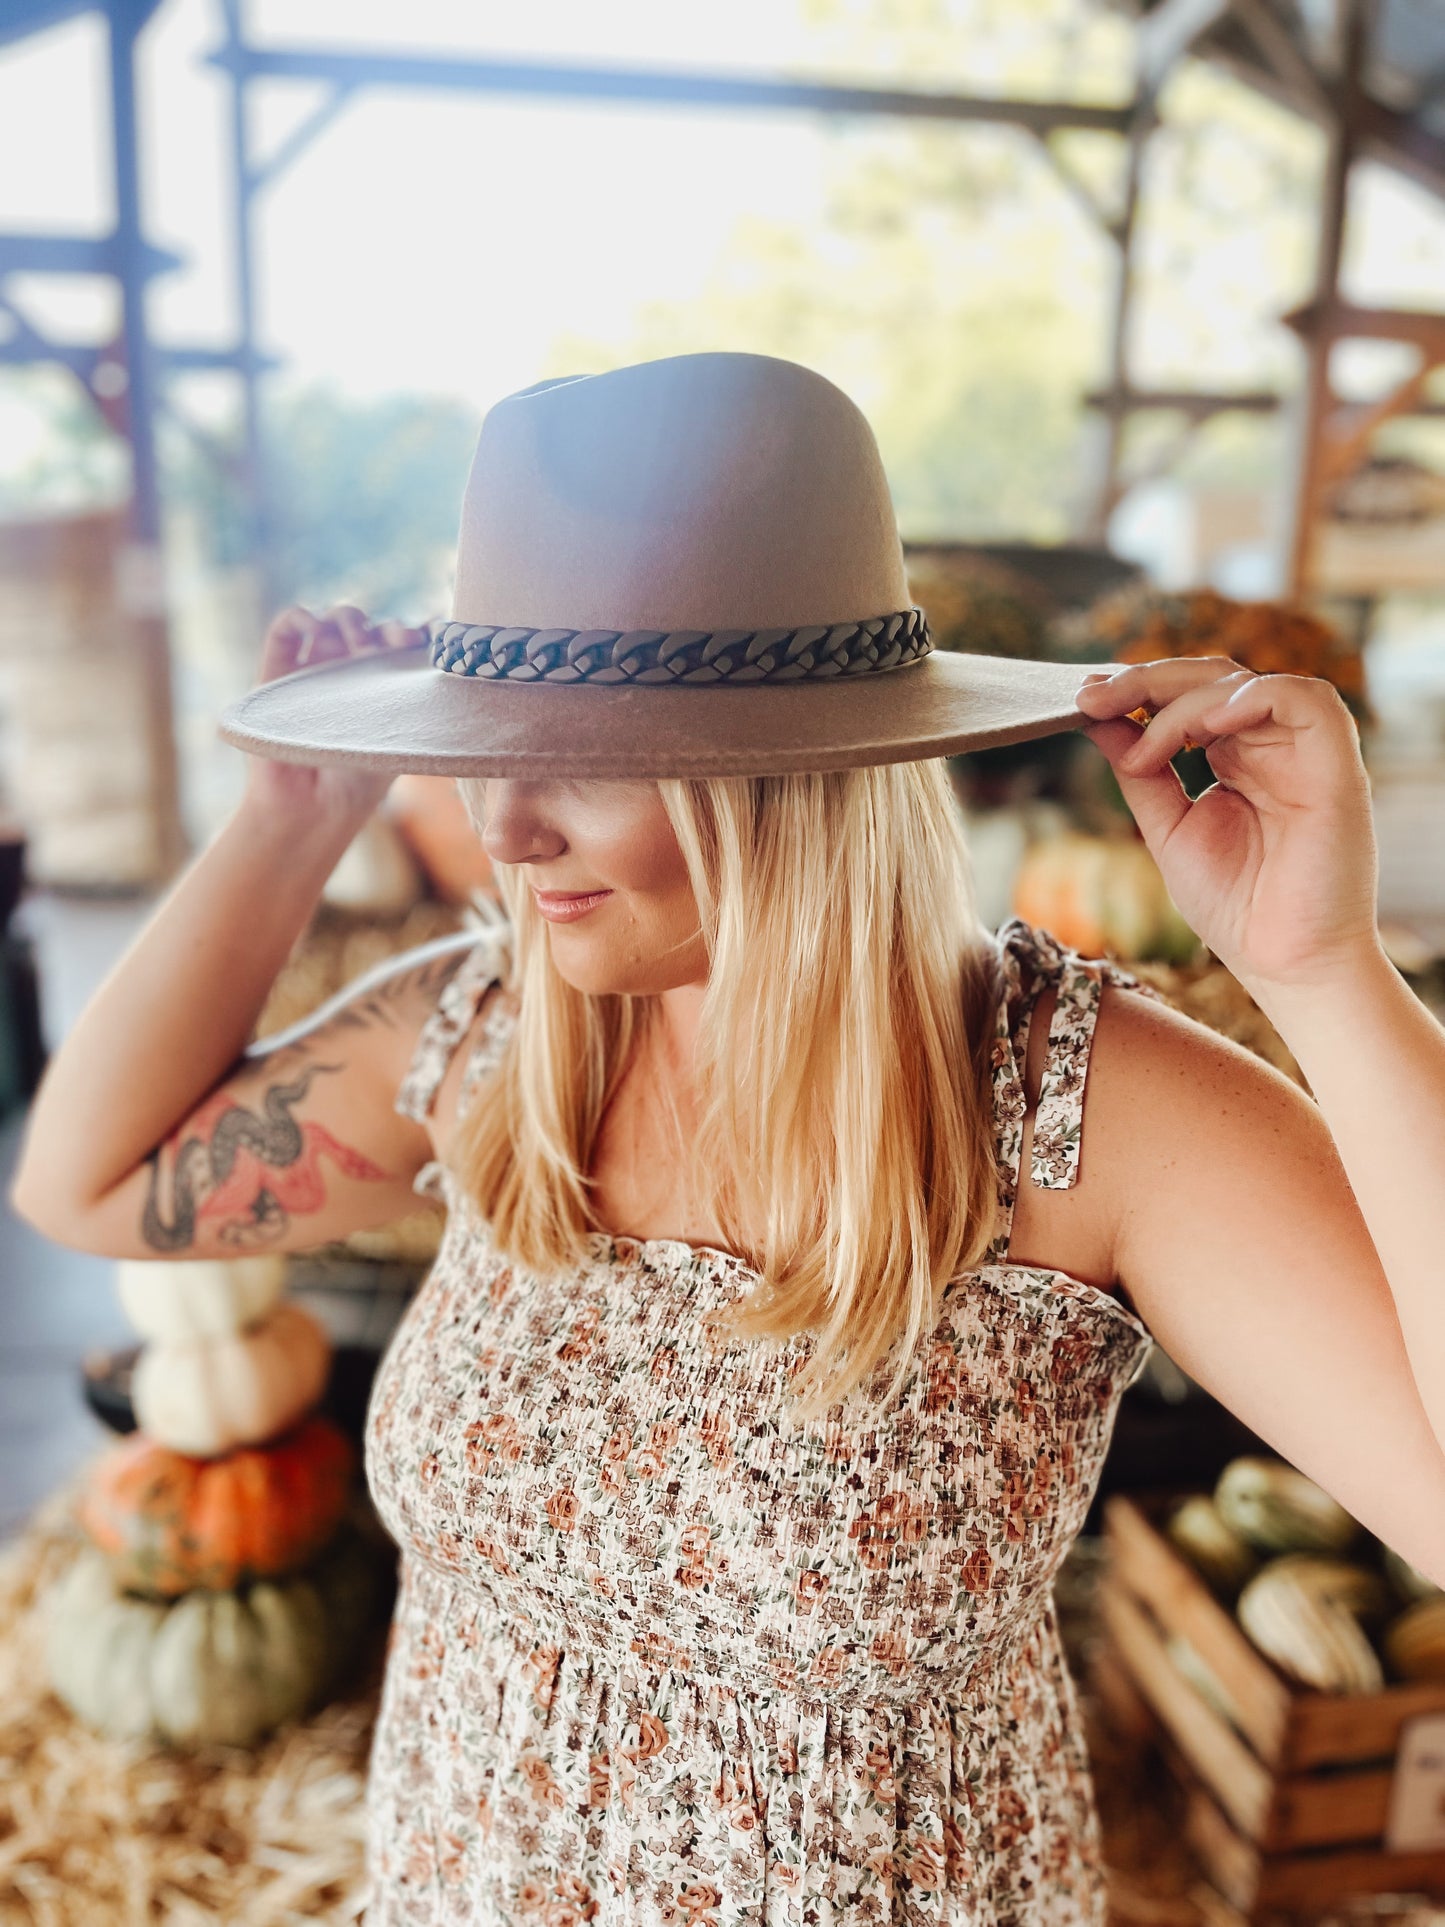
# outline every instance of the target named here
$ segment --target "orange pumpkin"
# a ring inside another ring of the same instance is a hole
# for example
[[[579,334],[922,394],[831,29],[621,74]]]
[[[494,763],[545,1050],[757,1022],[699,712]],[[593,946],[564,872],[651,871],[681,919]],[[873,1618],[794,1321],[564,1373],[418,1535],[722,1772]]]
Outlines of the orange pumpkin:
[[[253,1579],[277,1577],[307,1562],[329,1542],[345,1511],[356,1458],[348,1438],[328,1419],[314,1416],[266,1446],[246,1447],[214,1459],[185,1456],[137,1432],[99,1462],[79,1502],[79,1521],[95,1545],[108,1555],[119,1587],[169,1599],[196,1588],[228,1590]]]
[[[1149,850],[1138,835],[1095,836],[1067,829],[1036,840],[1025,850],[1013,882],[1012,908],[1020,918],[1050,931],[1060,942],[1086,956],[1185,963],[1199,956],[1199,939],[1177,910]]]

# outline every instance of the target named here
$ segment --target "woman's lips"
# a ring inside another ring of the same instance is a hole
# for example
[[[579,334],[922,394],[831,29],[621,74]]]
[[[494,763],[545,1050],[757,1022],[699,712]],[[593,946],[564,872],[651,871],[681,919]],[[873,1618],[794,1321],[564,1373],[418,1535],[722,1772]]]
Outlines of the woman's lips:
[[[549,921],[568,922],[586,914],[613,893],[609,890],[585,894],[568,894],[552,892],[533,892],[539,913]]]

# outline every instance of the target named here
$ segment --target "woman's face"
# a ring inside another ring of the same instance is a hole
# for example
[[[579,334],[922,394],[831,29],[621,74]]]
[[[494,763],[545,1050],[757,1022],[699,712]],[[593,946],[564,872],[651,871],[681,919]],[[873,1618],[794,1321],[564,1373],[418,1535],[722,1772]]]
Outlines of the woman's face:
[[[655,783],[643,780],[488,779],[485,784],[483,844],[493,863],[521,866],[520,880],[541,896],[607,892],[594,906],[568,921],[548,921],[551,956],[561,975],[581,992],[647,995],[705,981],[707,968],[696,903],[680,848]]]

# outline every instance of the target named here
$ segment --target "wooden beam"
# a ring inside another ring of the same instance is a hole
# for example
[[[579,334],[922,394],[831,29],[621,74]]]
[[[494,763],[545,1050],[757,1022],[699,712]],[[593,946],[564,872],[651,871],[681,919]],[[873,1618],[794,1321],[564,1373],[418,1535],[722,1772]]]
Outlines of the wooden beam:
[[[271,155],[263,161],[251,164],[244,182],[244,191],[252,195],[293,164],[334,121],[353,96],[354,89],[345,83],[335,83],[315,109],[287,135]]]
[[[1271,390],[1221,392],[1130,388],[1125,389],[1117,399],[1119,405],[1128,412],[1178,412],[1202,421],[1223,412],[1271,413],[1279,407],[1281,398]],[[1083,401],[1087,407],[1100,408],[1109,405],[1111,398],[1108,390],[1095,390],[1084,394]]]
[[[1120,224],[1118,216],[1112,213],[1101,203],[1090,186],[1060,153],[1050,133],[1036,129],[1030,129],[1036,144],[1055,175],[1076,202],[1109,237],[1118,242],[1120,238]]]
[[[1158,92],[1171,69],[1203,36],[1231,11],[1232,0],[1162,0],[1141,20],[1137,29],[1137,54],[1139,77],[1144,90],[1152,95]]]
[[[1361,154],[1403,173],[1434,194],[1445,197],[1445,138],[1427,127],[1420,118],[1394,110],[1371,96],[1363,96],[1359,104],[1357,138]]]
[[[1117,405],[1125,412],[1179,412],[1204,420],[1221,413],[1236,412],[1262,414],[1276,412],[1282,405],[1282,397],[1270,391],[1249,391],[1219,392],[1129,388],[1118,398]],[[1445,414],[1445,400],[1433,400],[1423,397],[1396,412],[1412,416],[1429,417]],[[1084,393],[1082,400],[1086,407],[1100,409],[1110,406],[1110,391],[1098,389]]]
[[[1103,420],[1098,424],[1097,451],[1080,533],[1085,540],[1100,544],[1106,540],[1108,521],[1121,496],[1121,469],[1124,427],[1128,412],[1124,399],[1129,389],[1129,329],[1135,285],[1133,250],[1145,146],[1155,122],[1153,100],[1146,90],[1141,66],[1139,91],[1126,149],[1123,203],[1116,231],[1118,244],[1107,349],[1107,388],[1100,404]]]
[[[1316,78],[1307,83],[1300,72],[1283,73],[1261,53],[1259,41],[1247,31],[1241,0],[1234,0],[1235,24],[1220,23],[1221,30],[1211,34],[1198,46],[1198,55],[1287,110],[1301,113],[1327,130],[1338,116],[1329,90]],[[1437,196],[1445,197],[1445,137],[1427,126],[1420,113],[1401,111],[1362,91],[1355,105],[1357,153],[1403,174]]]
[[[1322,120],[1329,120],[1335,112],[1335,104],[1329,90],[1288,28],[1267,0],[1233,0],[1233,12],[1279,78],[1306,109]]]
[[[0,234],[0,275],[15,273],[56,274],[120,274],[127,265],[125,242],[117,232],[94,236],[7,231]],[[187,265],[187,258],[143,241],[131,249],[134,272],[148,276],[176,270]]]
[[[1424,357],[1420,366],[1408,377],[1376,401],[1361,407],[1336,408],[1325,426],[1320,463],[1321,485],[1326,487],[1351,475],[1366,459],[1370,441],[1381,426],[1389,420],[1413,412],[1435,369],[1445,362],[1445,343],[1438,358]]]
[[[1308,341],[1325,335],[1331,343],[1344,339],[1376,339],[1409,344],[1428,354],[1445,350],[1445,314],[1428,310],[1367,307],[1337,299],[1322,304],[1318,299],[1292,310],[1281,317],[1283,323]]]

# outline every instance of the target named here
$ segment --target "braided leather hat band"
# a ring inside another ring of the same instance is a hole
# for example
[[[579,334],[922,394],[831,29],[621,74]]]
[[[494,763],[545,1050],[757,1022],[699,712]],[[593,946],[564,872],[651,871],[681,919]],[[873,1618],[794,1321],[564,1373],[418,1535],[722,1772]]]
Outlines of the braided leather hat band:
[[[697,631],[530,629],[444,622],[430,624],[432,665],[452,675],[519,682],[594,683],[733,683],[819,680],[885,671],[926,656],[934,647],[922,608],[913,608],[862,621],[784,629]]]

